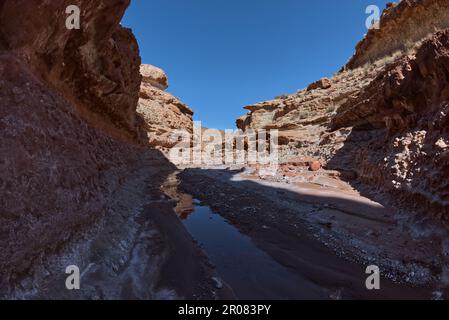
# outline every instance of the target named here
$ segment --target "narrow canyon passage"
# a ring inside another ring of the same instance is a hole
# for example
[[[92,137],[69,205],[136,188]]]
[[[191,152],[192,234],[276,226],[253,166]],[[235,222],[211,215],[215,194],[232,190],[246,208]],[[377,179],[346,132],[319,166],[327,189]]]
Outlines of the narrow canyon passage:
[[[0,251],[0,299],[132,300],[355,299],[449,299],[449,0],[407,0],[383,5],[378,23],[363,25],[364,11],[351,4],[335,3],[335,10],[323,3],[306,11],[298,1],[287,1],[297,8],[291,11],[274,1],[226,1],[207,3],[177,1],[169,6],[185,6],[190,10],[163,10],[151,1],[105,0],[49,1],[0,0]],[[366,284],[374,269],[380,272],[380,289]],[[248,6],[248,10],[233,10],[236,4]],[[287,23],[288,33],[274,31]],[[292,15],[293,19],[280,19],[284,12]],[[348,30],[357,41],[355,51]],[[340,19],[329,25],[328,17]],[[215,10],[224,20],[214,19]],[[296,28],[291,22],[307,23]],[[330,30],[336,37],[329,41]]]
[[[69,250],[61,252],[46,266],[47,270],[37,290],[24,290],[19,296],[23,298],[38,299],[45,297],[55,299],[307,299],[431,299],[439,289],[431,286],[406,284],[393,272],[401,266],[388,267],[389,258],[397,256],[404,258],[407,254],[401,244],[392,245],[392,236],[404,238],[403,242],[410,241],[405,234],[388,235],[384,222],[375,222],[376,214],[380,213],[379,220],[386,214],[381,207],[373,207],[371,202],[361,203],[350,202],[344,193],[339,198],[328,189],[321,190],[312,184],[299,189],[280,184],[256,182],[244,171],[193,168],[181,170],[169,164],[159,152],[149,151],[142,164],[122,185],[106,218],[70,246]],[[82,289],[76,292],[67,291],[63,285],[66,276],[58,272],[67,261],[76,261],[82,268]],[[368,291],[365,285],[365,267],[373,263],[381,265],[381,291]],[[372,234],[384,233],[384,237],[376,238],[376,250],[386,250],[380,253],[372,250],[364,224],[369,224]],[[350,250],[360,244],[360,256]],[[368,214],[369,220],[352,212]],[[327,198],[317,196],[322,192],[327,193]],[[281,194],[284,201],[276,201]],[[364,233],[352,232],[360,228]],[[348,239],[342,238],[349,232]]]

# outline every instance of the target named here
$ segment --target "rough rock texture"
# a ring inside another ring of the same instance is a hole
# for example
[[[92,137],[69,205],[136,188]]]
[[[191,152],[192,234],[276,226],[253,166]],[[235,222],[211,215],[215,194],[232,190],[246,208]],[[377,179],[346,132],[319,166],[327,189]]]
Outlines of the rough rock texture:
[[[345,145],[333,158],[329,165],[349,170],[349,166],[365,182],[398,191],[405,195],[413,195],[415,200],[420,199],[419,207],[426,204],[445,207],[449,206],[449,186],[447,180],[449,172],[449,133],[448,129],[449,119],[449,29],[435,34],[431,39],[425,42],[414,56],[407,56],[390,66],[375,79],[360,95],[357,99],[349,101],[341,107],[331,124],[332,130],[350,127],[354,128]],[[440,209],[435,212],[440,216],[444,213],[446,209]]]
[[[380,29],[371,29],[363,40],[357,45],[355,54],[347,65],[347,68],[356,68],[368,63],[373,63],[380,60],[388,61],[396,54],[401,54],[416,49],[422,40],[430,36],[439,30],[449,27],[449,21],[448,17],[449,7],[449,0],[402,0],[397,5],[389,4],[383,14],[380,21]]]
[[[154,87],[164,91],[168,88],[168,80],[167,76],[163,70],[154,66],[150,65],[141,65],[140,70],[140,72],[142,76],[142,81],[143,83]]]
[[[217,276],[212,268],[207,266],[208,259],[195,244],[176,216],[173,207],[173,201],[161,192],[160,187],[166,178],[176,169],[160,151],[149,148],[148,135],[152,146],[167,146],[168,132],[174,128],[191,130],[193,112],[175,98],[163,91],[168,85],[164,71],[151,66],[141,66],[138,45],[131,31],[118,24],[130,0],[75,0],[71,1],[39,0],[0,0],[0,11],[0,184],[0,297],[31,299],[153,299],[194,298],[214,299],[222,294],[216,292],[212,278]],[[73,264],[78,265],[83,275],[81,291],[68,291],[65,287],[65,268]],[[67,30],[65,23],[67,6],[74,4],[81,8],[81,30]],[[178,270],[179,260],[187,265],[182,271]],[[179,209],[185,204],[180,200]]]
[[[394,195],[395,201],[406,207],[433,214],[439,218],[448,219],[449,187],[447,182],[449,142],[448,130],[449,104],[449,30],[434,31],[449,21],[448,1],[404,1],[396,6],[390,5],[383,16],[380,30],[370,32],[365,40],[357,48],[356,54],[347,67],[331,79],[332,86],[326,89],[316,84],[295,94],[246,107],[251,112],[236,121],[241,130],[265,128],[263,129],[280,129],[281,169],[290,168],[293,159],[303,159],[301,166],[306,167],[312,158],[319,162],[333,175],[337,175],[355,184],[361,181],[389,195]],[[398,50],[398,55],[391,57],[391,53]],[[287,174],[296,174],[288,170]]]
[[[156,67],[149,65],[142,65],[141,72],[143,78],[140,90],[140,97],[137,110],[145,121],[145,125],[148,135],[148,139],[151,146],[165,149],[173,147],[179,141],[173,135],[176,130],[184,130],[190,133],[193,131],[192,110],[172,95],[164,91],[168,86],[168,81],[164,71]]]
[[[323,148],[319,145],[327,140],[334,141],[335,148],[339,148],[339,144],[343,142],[349,132],[345,129],[329,132],[327,127],[339,108],[351,98],[357,97],[363,88],[369,85],[384,67],[373,66],[365,70],[361,69],[344,71],[332,78],[332,87],[325,89],[303,90],[291,95],[246,107],[251,112],[237,120],[237,125],[241,130],[254,129],[279,129],[280,158],[283,163],[288,163],[292,157],[313,158],[327,162],[334,153],[334,148]]]
[[[322,78],[316,82],[309,85],[307,89],[309,91],[319,89],[327,89],[331,87],[332,85],[332,83],[330,79],[326,78]]]
[[[69,1],[37,0],[31,6],[27,0],[2,0],[0,8],[0,48],[12,53],[26,63],[38,78],[63,93],[64,97],[77,107],[79,114],[92,125],[118,137],[129,140],[138,140],[144,137],[139,127],[143,124],[135,112],[138,99],[137,94],[141,80],[139,73],[140,59],[137,43],[131,31],[121,27],[119,23],[130,0],[102,0],[98,1],[80,0]],[[66,28],[66,8],[70,5],[77,5],[81,10],[81,30],[70,30]]]
[[[81,230],[105,214],[112,197],[132,168],[138,165],[142,154],[140,146],[125,141],[141,142],[144,135],[136,110],[140,80],[139,70],[140,62],[137,45],[130,31],[119,26],[120,19],[129,2],[121,0],[35,1],[8,0],[0,2],[0,130],[2,137],[0,141],[0,295],[27,287],[21,281],[31,276],[36,268],[42,268],[45,259],[58,251],[80,234]],[[81,30],[66,30],[65,25],[65,7],[70,4],[78,4],[83,10]]]

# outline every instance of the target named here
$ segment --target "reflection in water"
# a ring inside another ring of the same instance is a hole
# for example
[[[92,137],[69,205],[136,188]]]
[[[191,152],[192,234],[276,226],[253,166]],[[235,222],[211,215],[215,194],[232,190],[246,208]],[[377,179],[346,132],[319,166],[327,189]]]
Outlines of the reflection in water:
[[[284,260],[285,266],[280,264],[264,251],[258,248],[249,237],[240,233],[237,228],[230,224],[220,215],[212,211],[210,207],[202,206],[200,201],[193,199],[191,195],[180,193],[178,189],[179,182],[175,172],[162,186],[163,191],[171,198],[177,202],[176,211],[188,231],[203,249],[211,261],[216,265],[218,273],[231,288],[239,299],[253,300],[270,299],[318,299],[363,298],[376,299],[383,298],[422,299],[428,296],[427,288],[420,289],[383,280],[382,290],[378,292],[367,291],[365,285],[365,273],[360,271],[360,266],[349,263],[337,257],[331,252],[323,251],[312,242],[309,250],[307,240],[298,238],[302,248],[299,254],[294,257],[301,262],[295,263]],[[270,243],[268,236],[264,248],[279,244]],[[316,272],[308,272],[309,267],[317,267]],[[281,250],[289,250],[282,246]]]
[[[267,254],[255,246],[249,237],[242,234],[219,215],[214,213],[208,206],[199,206],[197,202],[191,202],[193,209],[190,215],[179,214],[188,230],[195,240],[199,243],[211,260],[217,267],[218,274],[223,277],[224,281],[232,288],[239,299],[297,299],[324,298],[325,294],[323,290],[307,279],[296,274],[279,264]]]
[[[176,208],[175,206],[175,211],[182,220],[186,219],[194,212],[194,208],[192,204],[193,203],[193,199],[191,195],[184,194],[180,194],[178,198],[178,202]]]
[[[203,249],[211,261],[216,265],[218,273],[231,288],[239,299],[322,299],[327,297],[323,289],[312,282],[276,262],[273,258],[257,247],[248,236],[242,234],[222,217],[214,213],[208,206],[202,206],[198,200],[194,199],[189,195],[178,191],[179,180],[175,172],[164,183],[162,189],[166,195],[177,202],[175,210],[189,232]]]
[[[194,211],[193,202],[194,201],[192,196],[188,194],[182,193],[178,191],[179,179],[178,181],[177,173],[174,173],[167,178],[162,187],[163,192],[177,203],[176,207],[174,209],[175,211],[181,219],[186,219]]]

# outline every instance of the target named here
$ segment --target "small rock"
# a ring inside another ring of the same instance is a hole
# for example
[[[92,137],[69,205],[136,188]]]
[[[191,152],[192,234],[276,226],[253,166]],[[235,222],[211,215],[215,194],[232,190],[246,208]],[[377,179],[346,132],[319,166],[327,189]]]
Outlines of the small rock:
[[[448,148],[449,147],[443,139],[439,139],[435,144],[435,146],[439,148],[444,150]]]
[[[222,289],[223,287],[223,283],[221,279],[217,277],[213,277],[212,279],[214,282],[216,288],[218,289]]]
[[[443,293],[444,292],[438,291],[434,291],[432,294],[432,300],[444,300]]]
[[[319,89],[328,89],[332,87],[332,83],[330,79],[326,78],[323,78],[313,83],[308,86],[307,91],[309,91]]]
[[[142,76],[142,82],[147,83],[161,90],[164,90],[168,88],[168,80],[166,75],[164,71],[161,69],[151,65],[145,64],[140,66],[140,72]]]
[[[335,291],[330,294],[329,297],[332,300],[342,300],[342,289],[339,289]]]
[[[321,168],[321,163],[318,161],[314,161],[310,163],[310,170],[313,171],[319,171]]]

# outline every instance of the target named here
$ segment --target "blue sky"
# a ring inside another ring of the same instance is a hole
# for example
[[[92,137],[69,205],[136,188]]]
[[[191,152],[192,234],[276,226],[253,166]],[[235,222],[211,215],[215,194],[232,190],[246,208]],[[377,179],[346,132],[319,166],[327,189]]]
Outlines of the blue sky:
[[[139,42],[143,62],[155,65],[164,69],[168,75],[170,84],[169,91],[195,110],[195,120],[201,120],[206,127],[224,129],[235,127],[235,119],[246,113],[244,106],[273,98],[279,95],[293,92],[324,76],[332,76],[352,55],[356,44],[366,32],[365,22],[368,16],[365,12],[368,5],[377,5],[383,10],[388,0],[162,0],[133,0],[121,24],[132,28]]]

